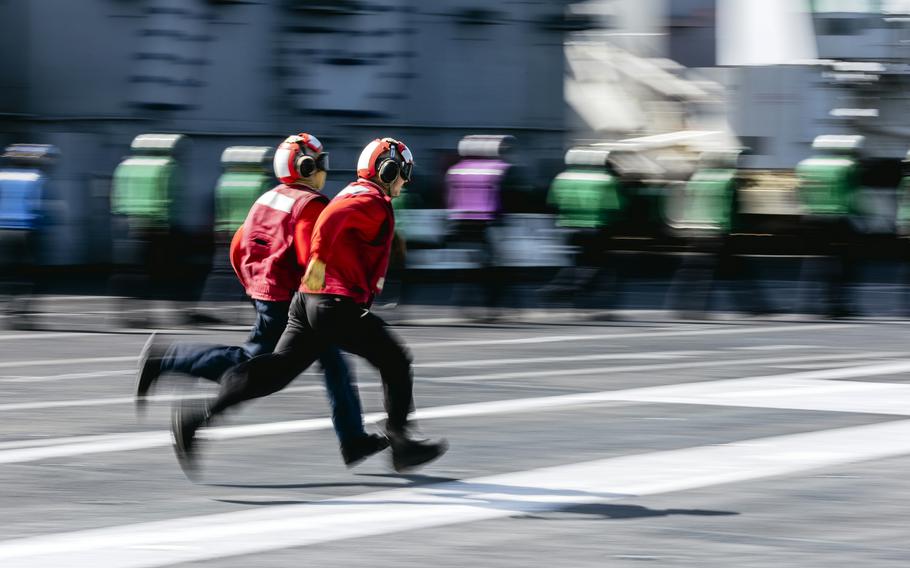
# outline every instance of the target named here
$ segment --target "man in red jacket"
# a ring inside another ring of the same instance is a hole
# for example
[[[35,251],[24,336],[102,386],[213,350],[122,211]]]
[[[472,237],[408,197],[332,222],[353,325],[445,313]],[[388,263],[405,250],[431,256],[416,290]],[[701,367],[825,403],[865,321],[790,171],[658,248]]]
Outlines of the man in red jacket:
[[[290,302],[300,285],[309,254],[313,226],[329,200],[319,192],[324,185],[328,168],[328,156],[316,136],[302,133],[286,139],[276,150],[273,164],[276,176],[282,183],[261,196],[252,206],[245,222],[237,231],[231,243],[231,263],[239,279],[254,303],[257,313],[256,321],[245,346],[231,346],[179,343],[159,345],[154,335],[148,341],[140,360],[136,399],[137,405],[142,405],[161,374],[172,370],[218,382],[226,370],[253,357],[272,352],[287,325]],[[364,432],[360,400],[347,365],[337,347],[325,345],[318,357],[325,372],[325,382],[332,409],[332,417],[344,461],[349,466],[389,446],[387,438]]]
[[[380,371],[388,417],[385,428],[391,447],[395,471],[404,471],[426,463],[442,455],[448,449],[445,441],[416,440],[411,436],[408,417],[413,408],[411,359],[400,340],[390,333],[384,321],[368,310],[383,286],[394,234],[394,218],[391,203],[411,176],[413,160],[410,150],[396,139],[375,139],[363,151],[358,162],[358,179],[339,193],[320,215],[313,232],[309,264],[300,290],[291,303],[288,326],[272,355],[257,358],[233,368],[224,375],[218,397],[203,409],[186,401],[175,410],[172,426],[178,458],[183,462],[193,461],[195,432],[216,416],[239,403],[279,391],[310,366],[327,344],[336,344],[344,350],[364,357]]]

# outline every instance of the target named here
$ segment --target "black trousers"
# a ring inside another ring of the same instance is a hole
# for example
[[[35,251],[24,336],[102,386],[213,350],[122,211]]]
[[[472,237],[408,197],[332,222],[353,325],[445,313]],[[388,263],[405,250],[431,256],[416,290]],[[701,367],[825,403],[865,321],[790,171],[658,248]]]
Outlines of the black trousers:
[[[827,262],[817,263],[814,271],[805,271],[810,273],[815,272],[826,282],[826,311],[831,315],[847,314],[853,311],[852,300],[850,296],[850,285],[858,280],[860,264],[859,255],[860,234],[846,217],[809,216],[803,219],[802,224],[806,232],[803,237],[807,253],[811,255],[823,255]]]
[[[408,415],[413,408],[413,382],[410,356],[400,340],[391,333],[383,320],[346,297],[329,295],[296,293],[290,307],[288,325],[272,354],[256,357],[229,370],[222,378],[220,392],[210,408],[212,415],[217,414],[244,401],[269,395],[284,388],[311,365],[332,344],[350,353],[364,357],[380,372],[388,421],[387,427],[391,430],[402,430],[407,424]]]

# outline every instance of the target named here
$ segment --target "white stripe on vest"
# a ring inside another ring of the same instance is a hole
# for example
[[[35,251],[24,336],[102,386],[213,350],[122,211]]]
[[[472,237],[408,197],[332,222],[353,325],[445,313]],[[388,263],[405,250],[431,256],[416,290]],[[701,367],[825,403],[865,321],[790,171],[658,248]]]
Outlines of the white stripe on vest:
[[[354,186],[345,189],[339,192],[337,196],[350,195],[355,195],[369,192],[371,189],[369,188]]]
[[[274,190],[270,190],[257,199],[256,204],[262,205],[277,210],[282,211],[286,213],[290,213],[296,200],[284,195]]]

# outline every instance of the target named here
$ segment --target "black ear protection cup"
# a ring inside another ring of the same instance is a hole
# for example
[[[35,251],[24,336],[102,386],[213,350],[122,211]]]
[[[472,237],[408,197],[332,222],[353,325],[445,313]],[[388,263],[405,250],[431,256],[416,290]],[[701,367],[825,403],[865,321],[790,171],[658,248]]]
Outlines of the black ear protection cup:
[[[385,183],[391,183],[399,176],[400,170],[399,164],[394,159],[385,159],[380,164],[378,171],[378,175],[380,180]]]
[[[391,183],[398,177],[401,172],[401,168],[396,159],[396,155],[398,150],[397,143],[391,143],[395,142],[387,138],[387,142],[389,147],[389,156],[380,162],[377,171],[379,178],[383,183]]]
[[[315,160],[311,156],[301,153],[302,154],[295,159],[295,168],[301,177],[305,178],[311,176],[317,169],[317,165]]]

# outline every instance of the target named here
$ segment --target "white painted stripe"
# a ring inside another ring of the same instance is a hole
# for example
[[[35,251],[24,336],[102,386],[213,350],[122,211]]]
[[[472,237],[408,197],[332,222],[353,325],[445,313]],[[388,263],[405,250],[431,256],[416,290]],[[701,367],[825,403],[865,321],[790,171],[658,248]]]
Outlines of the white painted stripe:
[[[74,332],[30,332],[28,333],[0,335],[0,341],[31,339],[53,339],[79,337],[98,336],[106,336],[110,334],[104,333]]]
[[[274,190],[270,190],[262,195],[256,200],[256,204],[262,205],[273,209],[287,213],[290,213],[293,207],[295,200]]]
[[[455,368],[556,362],[598,360],[669,359],[701,355],[709,353],[704,351],[679,351],[677,352],[652,352],[604,354],[581,356],[529,358],[475,360],[459,361],[446,361],[414,364],[414,368]],[[95,371],[43,376],[1,376],[0,382],[37,382],[118,376],[136,373],[135,369],[127,370]],[[139,357],[113,357],[109,358],[79,359],[68,359],[37,361],[31,360],[25,361],[0,363],[0,367],[52,366],[58,364],[135,361]]]
[[[794,350],[803,350],[818,349],[822,347],[818,345],[783,344],[785,345],[762,345],[750,346],[732,347],[733,350],[752,351],[771,351]]]
[[[64,365],[70,365],[92,363],[107,363],[136,361],[139,356],[119,356],[117,357],[72,358],[64,359],[26,360],[20,361],[8,361],[0,362],[0,368],[38,367]]]
[[[120,433],[109,434],[76,436],[49,438],[33,438],[9,441],[0,443],[0,450],[12,450],[26,448],[35,448],[48,447],[62,445],[75,445],[87,443],[99,444],[109,440],[121,440],[134,434],[140,434],[146,436],[150,434],[156,434],[167,433],[164,431],[158,431],[154,432]],[[9,463],[16,463],[12,461]]]
[[[733,359],[679,363],[590,368],[528,372],[517,372],[456,376],[419,378],[418,381],[445,382],[496,380],[518,378],[532,378],[537,376],[606,374],[648,370],[666,370],[684,368],[733,366],[748,364],[773,364],[785,361],[800,361],[825,360],[830,361],[828,367],[844,360],[853,358],[865,360],[882,356],[893,356],[891,352],[846,354],[739,360]],[[0,404],[0,411],[5,411],[111,405],[134,402],[132,398],[120,397],[119,398],[91,399]],[[0,382],[23,383],[111,377],[136,374],[135,368],[126,370],[101,371],[45,376],[0,377]],[[421,367],[448,367],[471,366],[469,361],[467,365],[456,362],[445,361],[414,366]],[[528,362],[528,360],[512,359],[483,361],[489,365]],[[319,387],[292,387],[281,391],[287,393],[304,391]],[[609,355],[572,358],[568,360],[576,360],[610,358]],[[648,359],[648,354],[628,354],[631,359]],[[320,371],[306,371],[302,376],[323,376]],[[678,352],[687,356],[702,352]],[[539,358],[548,360],[553,359],[559,363],[563,358]],[[165,397],[160,400],[173,400],[173,398]],[[527,384],[522,386],[541,387]],[[364,386],[368,383],[357,383]]]
[[[127,375],[135,375],[138,371],[134,368],[128,369],[105,371],[93,371],[74,373],[47,375],[43,376],[31,375],[6,376],[0,377],[0,383],[24,383],[53,382],[71,380],[80,380],[90,378],[100,378],[119,377]],[[313,370],[302,373],[301,376],[305,376],[309,377],[313,376],[322,377],[322,372],[317,370]],[[319,369],[316,365],[315,369]]]
[[[694,356],[706,353],[698,351],[688,352],[651,352],[593,355],[587,356],[522,359],[498,359],[467,361],[449,361],[413,364],[415,368],[453,368],[520,364],[552,362],[595,360],[652,359],[670,359],[675,357]],[[32,375],[0,376],[0,382],[18,383],[58,381],[89,378],[101,378],[127,375],[136,373],[136,369],[124,369],[126,370],[94,371],[40,376]],[[9,366],[50,366],[50,362],[28,361],[17,365],[10,361]],[[138,357],[125,357],[120,360],[136,360]],[[61,361],[74,362],[79,360],[59,360]],[[104,361],[103,358],[95,362]],[[455,380],[456,376],[449,379]],[[314,373],[304,373],[309,375]]]
[[[901,416],[910,415],[910,384],[822,380],[876,376],[910,372],[910,360],[896,363],[822,371],[817,371],[753,378],[627,390],[619,395],[621,400],[635,402],[763,408],[878,414]]]
[[[12,403],[0,404],[0,411],[13,411],[62,408],[101,406],[124,404],[134,404],[136,397],[118,397],[116,398],[87,399],[61,400],[57,401]],[[213,393],[209,392],[206,393],[185,393],[170,395],[155,395],[147,397],[148,402],[170,402],[188,399],[204,399],[211,398]],[[325,387],[321,385],[314,385],[310,386],[292,387],[285,388],[280,392],[289,394],[318,391],[324,391]],[[378,387],[380,383],[371,382],[367,383],[357,382],[358,389]],[[134,374],[135,370],[130,372]]]
[[[525,338],[441,341],[409,344],[410,348],[424,348],[524,344],[533,344],[616,339],[627,339],[684,336],[752,334],[786,332],[823,331],[839,331],[857,327],[857,324],[807,324],[764,327],[734,326],[719,328],[688,330],[674,330],[670,328],[653,329],[645,332],[625,332],[602,334],[542,336]],[[109,340],[110,335],[135,334],[146,334],[156,331],[163,334],[174,335],[202,335],[209,332],[189,329],[122,329],[110,332],[40,332],[0,335],[0,341],[11,340],[46,339],[81,337],[95,337]]]
[[[549,363],[599,360],[674,359],[715,353],[707,351],[666,351],[664,352],[636,352],[565,356],[557,357],[532,357],[505,359],[495,359],[450,361],[423,363],[414,363],[413,368],[460,368],[504,365]]]
[[[41,312],[29,314],[32,317],[87,317],[105,315],[132,314],[145,313],[161,313],[186,312],[185,308],[176,308],[161,307],[157,308],[137,308],[123,309],[101,310],[54,312]],[[249,304],[233,304],[224,306],[212,307],[195,307],[194,311],[202,311],[217,312],[221,311],[246,309],[252,312],[254,308]],[[245,329],[249,329],[248,325]]]
[[[171,445],[171,433],[166,431],[144,432],[102,435],[95,437],[89,436],[76,438],[85,438],[85,441],[79,441],[58,445],[45,445],[41,447],[30,446],[19,449],[11,449],[0,451],[0,463],[22,463],[51,458],[57,458],[99,453],[106,453],[147,449]]]
[[[852,359],[867,359],[894,356],[894,352],[872,352],[864,353],[785,357],[781,358],[723,359],[711,361],[699,361],[633,365],[533,371],[522,371],[441,377],[420,377],[418,381],[447,382],[489,381],[520,378],[582,376],[596,374],[600,375],[649,371],[671,370],[749,365],[769,365],[792,362],[831,361],[840,361]]]
[[[856,324],[810,324],[808,325],[790,325],[763,327],[740,326],[720,327],[713,327],[709,329],[683,330],[651,330],[643,332],[623,332],[603,334],[589,334],[546,336],[538,336],[508,339],[490,339],[442,341],[410,344],[412,348],[481,346],[494,345],[516,345],[600,340],[673,337],[750,334],[803,332],[808,331],[839,331],[856,327]]]
[[[910,420],[748,440],[739,442],[627,456],[449,482],[420,487],[389,490],[304,504],[279,506],[27,538],[0,543],[0,564],[18,568],[51,568],[68,567],[145,568],[212,559],[406,531],[508,517],[517,514],[556,510],[577,504],[599,503],[793,474],[857,462],[910,454]]]
[[[96,300],[122,300],[126,298],[122,296],[98,295],[59,295],[57,296],[53,295],[43,296],[43,295],[39,297],[41,302],[54,301],[73,301],[80,302]]]
[[[9,340],[39,340],[80,337],[85,338],[97,338],[109,341],[111,336],[126,335],[147,335],[153,332],[170,335],[193,336],[203,335],[211,332],[211,328],[202,330],[186,328],[119,328],[108,331],[76,332],[58,332],[40,331],[18,334],[0,335],[0,341]],[[0,315],[0,320],[9,317]],[[72,315],[66,312],[59,315]]]
[[[841,366],[834,362],[820,362],[816,363],[786,364],[780,364],[772,365],[775,369],[798,370],[824,369],[836,366]],[[857,360],[855,364],[860,365],[865,363]]]
[[[0,377],[0,383],[30,383],[72,380],[78,380],[90,378],[99,378],[118,377],[137,374],[137,369],[103,371],[92,371],[41,376],[29,375],[7,376]]]
[[[536,397],[435,407],[419,410],[414,415],[415,420],[424,420],[560,410],[571,407],[621,402],[673,402],[687,404],[715,404],[762,407],[756,401],[744,403],[740,400],[731,404],[722,398],[711,399],[710,394],[734,385],[760,385],[791,380],[811,380],[870,376],[910,371],[910,359],[894,363],[826,370],[656,387],[583,393],[545,397]],[[170,445],[169,432],[158,431],[81,437],[75,440],[63,438],[53,445],[42,443],[42,447],[30,447],[0,451],[0,463],[19,463],[66,456],[145,449]],[[210,428],[200,431],[201,438],[220,440],[302,432],[331,428],[331,421],[326,418]],[[845,398],[839,412],[876,412],[865,405],[858,393]],[[910,415],[910,404],[904,403],[902,398],[894,397],[885,414]],[[375,423],[386,418],[384,413],[364,414],[364,423]],[[790,408],[813,408],[810,401],[793,398]],[[863,410],[850,410],[850,401],[854,401]],[[877,390],[876,383],[858,383],[869,386],[870,391]],[[910,386],[906,386],[906,392],[910,397]],[[679,389],[686,389],[680,395]]]

